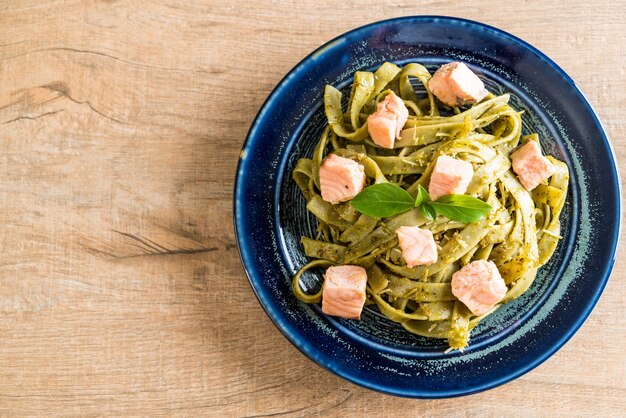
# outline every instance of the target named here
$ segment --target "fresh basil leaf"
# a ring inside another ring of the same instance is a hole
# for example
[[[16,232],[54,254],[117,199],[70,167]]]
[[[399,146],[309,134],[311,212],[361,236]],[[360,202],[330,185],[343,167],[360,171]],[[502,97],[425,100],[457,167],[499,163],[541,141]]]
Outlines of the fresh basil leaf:
[[[377,218],[386,218],[406,211],[414,207],[414,201],[410,194],[404,189],[398,185],[393,183],[379,183],[371,186],[367,187],[351,200],[350,204],[360,212],[366,215]]]
[[[426,202],[422,204],[420,208],[421,212],[428,220],[432,222],[436,219],[437,214],[435,210],[431,204],[427,202]]]
[[[489,204],[479,199],[466,195],[451,194],[443,196],[435,201],[430,203],[437,213],[446,217],[452,220],[464,223],[472,223],[478,221],[490,212],[492,208]]]
[[[418,189],[416,198],[415,203],[415,207],[418,207],[424,203],[430,201],[430,196],[428,192],[423,186],[419,185],[418,184]]]

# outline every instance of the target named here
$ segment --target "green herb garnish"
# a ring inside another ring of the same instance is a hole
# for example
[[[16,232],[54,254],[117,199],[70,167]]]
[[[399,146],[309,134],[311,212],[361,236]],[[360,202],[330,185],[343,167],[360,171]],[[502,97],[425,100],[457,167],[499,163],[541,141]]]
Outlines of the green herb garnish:
[[[384,218],[405,212],[415,207],[419,207],[421,212],[425,218],[432,222],[436,219],[437,214],[444,216],[451,220],[466,223],[472,223],[478,221],[490,212],[492,208],[489,204],[477,198],[466,195],[455,194],[442,196],[435,201],[430,201],[430,195],[424,187],[418,185],[417,195],[415,199],[404,189],[395,183],[378,183],[364,189],[349,203],[362,214],[377,218]]]
[[[352,206],[360,212],[366,215],[377,218],[383,218],[392,216],[406,211],[414,207],[414,201],[410,194],[404,189],[398,185],[393,183],[379,183],[368,187],[363,190],[355,197],[350,202]]]
[[[430,196],[428,192],[422,185],[418,185],[418,189],[417,194],[415,201],[415,207],[418,207],[424,203],[429,202],[430,200]]]
[[[432,222],[436,219],[437,215],[437,213],[433,206],[428,202],[426,202],[421,205],[420,209],[423,216],[427,218],[430,222]]]
[[[453,194],[442,196],[435,201],[430,203],[437,213],[446,217],[452,220],[464,223],[472,223],[478,221],[490,212],[492,208],[489,204],[477,198],[466,195]]]

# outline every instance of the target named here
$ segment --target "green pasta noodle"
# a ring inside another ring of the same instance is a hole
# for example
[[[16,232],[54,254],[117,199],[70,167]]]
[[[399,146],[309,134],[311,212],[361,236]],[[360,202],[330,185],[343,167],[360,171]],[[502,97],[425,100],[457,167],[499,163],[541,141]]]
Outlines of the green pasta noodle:
[[[345,264],[364,266],[367,271],[367,304],[410,332],[425,337],[446,340],[452,349],[462,349],[467,346],[472,331],[480,321],[504,304],[515,300],[531,286],[540,267],[552,257],[561,237],[560,216],[568,194],[569,174],[567,165],[553,157],[547,157],[557,170],[551,178],[530,192],[524,188],[512,170],[510,154],[522,143],[540,140],[536,134],[522,136],[522,114],[509,104],[510,96],[490,94],[478,104],[451,109],[441,106],[427,87],[432,74],[418,62],[401,66],[385,63],[374,72],[356,71],[348,99],[337,89],[327,84],[324,91],[324,109],[327,125],[312,154],[298,160],[291,175],[307,202],[307,209],[318,219],[317,236],[300,238],[305,255],[311,259],[293,278],[294,296],[306,303],[319,303],[323,290],[313,294],[301,287],[300,278],[307,270]],[[476,222],[466,223],[452,220],[440,215],[430,221],[418,207],[387,218],[379,219],[360,213],[348,202],[332,205],[321,198],[319,171],[323,161],[330,153],[355,161],[363,166],[367,184],[394,183],[416,198],[420,186],[427,188],[438,156],[449,156],[471,163],[475,171],[465,193],[487,202],[493,209]],[[492,260],[508,287],[504,299],[486,313],[476,316],[451,293],[452,274],[475,260]],[[391,91],[400,97],[409,112],[408,119],[392,149],[380,148],[369,136],[367,118]],[[395,231],[402,226],[417,226],[432,232],[438,247],[437,262],[409,268],[403,260]],[[414,87],[416,83],[421,85],[426,94],[419,94]]]

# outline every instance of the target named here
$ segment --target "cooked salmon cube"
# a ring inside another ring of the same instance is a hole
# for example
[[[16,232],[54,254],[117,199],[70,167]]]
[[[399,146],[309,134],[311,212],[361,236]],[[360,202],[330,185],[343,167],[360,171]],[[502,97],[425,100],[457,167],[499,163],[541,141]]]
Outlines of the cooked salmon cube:
[[[402,226],[396,230],[400,247],[402,251],[402,255],[408,267],[412,267],[420,265],[428,265],[436,262],[438,257],[437,252],[437,247],[431,231],[420,228],[416,226]]]
[[[508,289],[495,264],[491,261],[481,260],[477,260],[465,266],[452,275],[451,287],[453,295],[463,303],[471,310],[473,314],[479,316],[487,312],[503,299]]]
[[[483,82],[471,70],[467,65],[461,62],[453,62],[441,66],[434,74],[428,83],[429,90],[442,102],[450,106],[456,106],[478,102],[485,98],[488,94]]]
[[[361,313],[366,300],[366,293],[367,275],[366,271],[363,267],[350,265],[328,267],[324,275],[324,284],[322,298],[322,310],[325,314],[352,319],[360,319]]]
[[[432,200],[435,200],[442,196],[450,194],[464,194],[468,186],[472,179],[474,172],[473,167],[471,163],[453,158],[448,156],[443,155],[438,157],[431,175],[429,186],[429,193]]]
[[[408,111],[402,99],[397,96],[391,91],[377,106],[377,111],[368,117],[368,132],[374,143],[384,148],[393,148],[395,143],[395,139],[399,137],[402,129],[408,118]]]
[[[532,190],[555,173],[556,169],[552,163],[547,158],[542,155],[539,145],[536,141],[530,140],[511,155],[512,165],[513,170],[517,175],[522,185],[528,190]]]
[[[319,173],[321,194],[322,199],[332,204],[336,204],[350,200],[356,196],[365,186],[366,179],[363,166],[356,162],[347,158],[341,157],[331,153],[325,160],[320,167]]]
[[[384,148],[390,149],[394,147],[396,136],[397,117],[394,113],[382,111],[382,112],[377,111],[368,117],[368,132],[374,143]]]

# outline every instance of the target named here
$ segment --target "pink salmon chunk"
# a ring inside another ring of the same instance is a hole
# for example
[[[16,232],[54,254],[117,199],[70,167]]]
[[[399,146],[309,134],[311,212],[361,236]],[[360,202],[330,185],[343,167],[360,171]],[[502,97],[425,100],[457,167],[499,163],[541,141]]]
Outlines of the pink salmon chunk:
[[[363,267],[350,265],[343,265],[329,267],[324,275],[324,285],[322,297],[322,310],[325,314],[352,319],[360,319],[361,314],[366,298],[367,273]]]
[[[402,226],[396,230],[400,247],[402,251],[402,255],[408,267],[412,267],[420,265],[428,265],[436,262],[438,257],[437,252],[437,247],[431,231],[419,228],[418,226]]]
[[[363,166],[352,160],[332,154],[330,154],[325,160],[320,167],[319,173],[321,194],[322,199],[332,204],[336,204],[350,200],[356,196],[365,186],[366,179]]]
[[[402,99],[391,92],[377,105],[377,110],[368,117],[368,132],[374,143],[381,147],[390,149],[394,147],[395,139],[399,137],[402,129],[408,118],[408,111]]]
[[[517,175],[521,184],[528,190],[532,190],[555,173],[556,169],[552,163],[547,158],[542,155],[539,145],[536,141],[530,140],[511,155],[512,165],[513,170]]]
[[[464,194],[474,174],[474,171],[471,163],[453,158],[448,156],[443,155],[438,157],[431,175],[429,186],[429,192],[430,196],[433,201],[444,195],[453,194]]]
[[[485,98],[488,94],[483,82],[463,62],[451,62],[440,67],[429,81],[428,86],[429,90],[442,102],[450,106],[457,106],[465,104],[476,103]]]
[[[462,268],[453,274],[451,285],[453,295],[456,297],[470,309],[474,315],[480,316],[488,311],[503,299],[508,289],[496,266],[492,261],[476,260]]]

